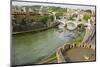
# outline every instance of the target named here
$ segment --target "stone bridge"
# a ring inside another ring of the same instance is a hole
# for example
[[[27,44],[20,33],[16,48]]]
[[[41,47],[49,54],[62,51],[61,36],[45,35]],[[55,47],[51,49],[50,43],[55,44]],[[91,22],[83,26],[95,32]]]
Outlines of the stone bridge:
[[[79,26],[77,25],[83,24],[85,27],[86,23],[81,22],[77,21],[66,21],[66,19],[61,20],[63,19],[60,20],[57,20],[58,22],[68,30],[74,30]]]

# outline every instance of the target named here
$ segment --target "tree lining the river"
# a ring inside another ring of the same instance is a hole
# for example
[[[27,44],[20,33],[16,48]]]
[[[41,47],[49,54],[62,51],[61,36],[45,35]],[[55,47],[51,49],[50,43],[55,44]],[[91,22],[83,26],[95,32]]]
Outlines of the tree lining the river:
[[[45,15],[29,15],[29,16],[25,16],[25,15],[12,15],[12,25],[13,25],[13,32],[21,32],[22,31],[34,30],[34,29],[45,28],[50,26],[53,26],[55,24],[56,25],[56,23],[54,23],[54,16],[52,15],[52,12],[51,13],[49,12],[51,10],[51,11],[59,12],[59,13],[56,13],[56,17],[59,18],[59,16],[61,16],[62,15],[62,12],[60,12],[63,9],[59,8],[58,10],[54,10],[55,7],[49,7],[54,9],[49,9],[48,10],[46,9],[47,7],[45,8],[45,7],[41,9],[44,9],[46,13],[47,12],[48,14]],[[40,9],[38,5],[38,8],[37,7],[35,7],[34,8],[32,6],[27,8],[32,8],[34,10],[38,9],[39,10]],[[23,12],[24,10],[21,9],[21,10]],[[37,11],[34,11],[38,13]],[[18,7],[17,8],[18,8]],[[22,7],[21,7],[22,8]],[[50,13],[50,14],[49,14]]]
[[[65,8],[50,6],[42,6],[36,5],[38,6],[20,6],[22,7],[17,6],[13,6],[12,11],[12,24],[13,32],[21,32],[25,31],[36,30],[38,29],[51,27],[55,25],[55,26],[59,23],[55,21],[55,17],[57,21],[58,20],[62,17],[64,16],[68,18],[65,19],[69,21],[72,20],[70,21],[75,21],[77,16],[79,16],[74,12],[79,12],[78,10],[74,9]],[[86,23],[88,20],[89,19],[90,19],[92,12],[91,10],[82,10],[81,9],[80,14],[85,14],[82,16],[84,17],[80,19],[77,21],[83,22],[84,19]],[[26,15],[13,15],[14,11],[16,14],[16,12],[20,12],[25,13],[26,10]],[[55,16],[54,14],[55,12]]]

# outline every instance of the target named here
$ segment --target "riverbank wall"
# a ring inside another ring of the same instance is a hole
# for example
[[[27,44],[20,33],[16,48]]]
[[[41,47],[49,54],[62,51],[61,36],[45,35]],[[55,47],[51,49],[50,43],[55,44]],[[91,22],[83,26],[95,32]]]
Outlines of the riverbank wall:
[[[53,28],[57,26],[58,24],[59,26],[59,23],[55,23],[57,24],[54,24],[51,26],[38,29],[31,30],[18,32],[12,32],[13,35],[18,34],[20,34],[32,32],[38,32],[50,29],[51,28]]]
[[[62,47],[58,48],[56,52],[57,60],[58,63],[62,63],[67,62],[65,59],[63,54],[67,51],[73,48],[86,48],[93,49],[95,51],[96,48],[94,44],[89,44],[85,43],[83,44],[64,44]]]

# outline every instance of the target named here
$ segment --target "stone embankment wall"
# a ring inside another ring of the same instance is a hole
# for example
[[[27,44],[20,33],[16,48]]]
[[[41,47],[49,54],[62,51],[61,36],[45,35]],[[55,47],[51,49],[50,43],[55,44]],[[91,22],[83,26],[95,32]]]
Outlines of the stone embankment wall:
[[[95,45],[91,44],[83,43],[85,44],[65,44],[61,47],[57,49],[56,54],[58,63],[60,63],[67,62],[64,57],[63,55],[66,51],[71,49],[74,48],[89,48],[95,50]]]

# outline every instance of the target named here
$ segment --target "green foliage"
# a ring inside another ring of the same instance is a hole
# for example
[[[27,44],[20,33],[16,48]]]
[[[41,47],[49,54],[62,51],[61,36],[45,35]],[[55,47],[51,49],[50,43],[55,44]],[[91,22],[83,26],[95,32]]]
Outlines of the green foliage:
[[[62,13],[64,12],[58,12],[60,13],[56,13],[56,17],[57,19],[64,14]]]
[[[92,13],[92,11],[91,10],[87,10],[84,12]]]
[[[54,17],[53,16],[49,16],[49,18],[52,22],[54,19]]]
[[[44,23],[46,23],[48,21],[49,17],[47,16],[42,16],[40,21]]]
[[[73,43],[79,44],[80,43],[81,43],[84,37],[85,33],[85,31],[82,31],[84,32],[80,32],[82,33],[77,35],[79,36],[75,39],[73,39]],[[79,32],[78,31],[78,33],[79,33]]]
[[[67,8],[65,9],[66,8],[56,7],[51,7],[50,6],[49,11],[54,12],[56,12],[56,16],[57,20],[60,16],[62,16],[64,12],[67,12]]]
[[[71,18],[70,16],[68,20],[70,20],[74,21],[76,19],[73,19],[72,15]]]
[[[47,20],[53,21],[53,16],[46,15],[42,16],[38,15],[36,16],[32,16],[31,19],[36,22],[41,22],[45,23],[49,21]]]
[[[46,58],[39,62],[39,63],[43,64],[44,63],[49,63],[55,60],[57,60],[56,53],[55,51],[54,53],[53,53]]]
[[[64,8],[58,7],[54,7],[52,6],[48,9],[54,12],[66,12],[67,11],[67,7],[66,9]]]
[[[77,14],[73,14],[72,17],[77,17],[78,15]]]
[[[80,32],[85,31],[85,25],[83,24],[79,24],[77,30]]]
[[[26,25],[26,21],[25,18],[23,18],[21,23],[19,24],[23,25]]]
[[[84,15],[83,19],[86,21],[88,21],[89,18],[90,20],[90,16],[86,15]]]

